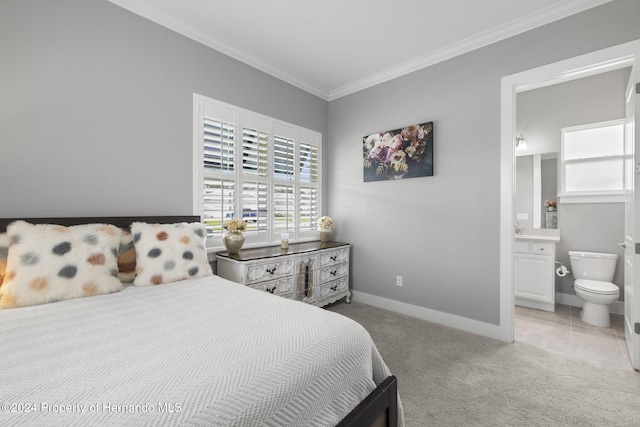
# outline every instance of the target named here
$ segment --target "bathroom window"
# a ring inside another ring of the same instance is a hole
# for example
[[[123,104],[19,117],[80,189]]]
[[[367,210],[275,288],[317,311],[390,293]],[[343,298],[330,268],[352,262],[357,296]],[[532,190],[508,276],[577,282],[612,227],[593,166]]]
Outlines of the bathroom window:
[[[561,129],[561,178],[560,201],[564,203],[583,203],[624,202],[624,120],[611,121]]]

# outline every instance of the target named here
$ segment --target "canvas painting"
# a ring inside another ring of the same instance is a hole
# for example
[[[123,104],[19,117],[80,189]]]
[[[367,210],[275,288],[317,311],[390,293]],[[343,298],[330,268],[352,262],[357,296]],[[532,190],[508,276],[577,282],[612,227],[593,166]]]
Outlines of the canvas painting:
[[[365,182],[429,176],[433,176],[433,122],[428,122],[390,131],[375,133],[363,137],[363,166]]]

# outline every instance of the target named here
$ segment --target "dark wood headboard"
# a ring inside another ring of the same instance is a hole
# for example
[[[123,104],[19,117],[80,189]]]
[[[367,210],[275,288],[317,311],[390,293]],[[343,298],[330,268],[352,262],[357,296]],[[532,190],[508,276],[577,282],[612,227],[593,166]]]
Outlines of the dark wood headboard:
[[[56,224],[66,226],[85,224],[101,223],[106,224],[111,224],[121,228],[129,227],[132,222],[163,223],[200,222],[200,216],[192,216],[144,216],[122,217],[70,217],[48,218],[0,218],[0,232],[5,232],[7,225],[17,220],[23,220],[33,224]]]

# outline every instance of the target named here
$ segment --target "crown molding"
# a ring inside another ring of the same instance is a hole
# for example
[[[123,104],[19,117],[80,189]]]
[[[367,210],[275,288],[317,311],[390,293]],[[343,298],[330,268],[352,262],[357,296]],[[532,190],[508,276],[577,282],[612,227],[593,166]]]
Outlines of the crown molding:
[[[263,59],[249,53],[185,21],[176,18],[157,9],[146,3],[134,0],[107,0],[114,4],[228,56],[327,101],[331,101],[377,85],[494,43],[561,19],[609,2],[614,0],[565,0],[538,12],[530,14],[501,26],[422,56],[363,78],[338,88],[330,90],[323,88],[304,78],[293,74]]]
[[[526,16],[493,29],[466,39],[430,53],[374,74],[336,89],[329,91],[329,101],[366,89],[447,60],[539,27],[595,7],[610,2],[614,0],[566,0],[553,6]]]

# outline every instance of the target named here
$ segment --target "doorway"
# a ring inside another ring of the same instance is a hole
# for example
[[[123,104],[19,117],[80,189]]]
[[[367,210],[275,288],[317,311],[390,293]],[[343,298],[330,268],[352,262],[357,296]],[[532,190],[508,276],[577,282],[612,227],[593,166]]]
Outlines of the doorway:
[[[503,78],[501,88],[501,188],[500,231],[500,338],[507,342],[514,342],[514,315],[515,309],[513,285],[514,239],[515,223],[514,201],[515,151],[516,126],[515,111],[517,93],[594,75],[631,66],[637,52],[640,52],[640,40],[627,43],[515,74]]]
[[[585,359],[607,368],[632,370],[624,335],[624,306],[621,301],[611,305],[611,328],[596,327],[581,320],[582,302],[573,291],[574,278],[572,273],[560,278],[554,271],[560,264],[570,268],[569,250],[580,250],[616,254],[618,258],[613,281],[624,295],[624,250],[618,247],[625,234],[625,221],[624,196],[582,196],[578,199],[558,195],[562,193],[560,176],[564,169],[560,167],[563,129],[584,128],[590,123],[615,123],[618,128],[623,127],[625,114],[625,88],[630,76],[630,68],[625,68],[531,90],[516,93],[516,135],[526,137],[526,146],[518,145],[516,149],[516,170],[515,211],[521,236],[516,236],[514,293],[516,302],[514,321],[514,340],[523,343]],[[545,200],[554,205],[553,214],[558,223],[545,224]],[[538,233],[545,237],[558,236],[558,241],[538,240],[521,237]],[[547,252],[523,252],[523,249],[545,249]],[[623,140],[618,140],[621,151]]]

